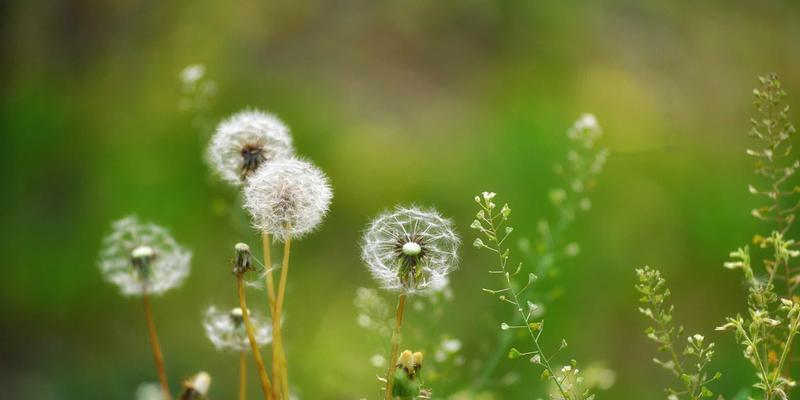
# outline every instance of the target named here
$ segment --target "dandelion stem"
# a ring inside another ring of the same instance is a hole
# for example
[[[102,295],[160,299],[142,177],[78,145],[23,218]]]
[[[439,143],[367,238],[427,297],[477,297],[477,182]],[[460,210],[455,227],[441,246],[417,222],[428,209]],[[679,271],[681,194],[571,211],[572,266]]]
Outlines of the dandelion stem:
[[[273,400],[272,386],[266,371],[264,363],[260,353],[259,347],[254,334],[254,330],[252,325],[247,307],[245,293],[245,288],[243,276],[243,272],[237,272],[237,290],[240,307],[242,311],[243,320],[256,364],[258,369],[262,390],[266,400]]]
[[[247,389],[246,380],[246,374],[247,364],[246,353],[243,349],[240,353],[239,382],[239,395],[238,400],[246,400],[246,387]]]
[[[399,296],[395,320],[395,325],[392,337],[392,345],[389,360],[389,366],[386,379],[387,381],[385,400],[392,400],[392,390],[398,355],[401,331],[406,297],[406,293],[401,293]]]
[[[148,294],[145,289],[142,295],[142,298],[149,336],[151,346],[159,379],[165,399],[171,400],[172,396],[169,387],[168,381],[165,370],[163,356],[157,334],[151,306]]]
[[[284,251],[278,289],[272,321],[273,323],[273,357],[272,361],[273,375],[273,379],[280,390],[281,396],[278,398],[289,399],[288,380],[288,372],[286,366],[285,352],[283,346],[281,327],[281,318],[285,295],[286,284],[288,277],[288,273],[291,244],[291,238],[287,237],[284,244]]]
[[[275,309],[275,295],[274,280],[272,274],[271,249],[269,233],[265,231],[262,234],[264,265],[266,269],[266,285],[269,302],[269,310],[272,317]]]

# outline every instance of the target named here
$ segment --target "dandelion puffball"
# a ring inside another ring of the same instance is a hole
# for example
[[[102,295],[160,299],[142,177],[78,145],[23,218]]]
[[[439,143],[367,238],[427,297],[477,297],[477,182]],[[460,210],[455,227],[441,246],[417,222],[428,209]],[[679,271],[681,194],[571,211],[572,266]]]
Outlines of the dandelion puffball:
[[[323,172],[309,162],[294,158],[272,161],[267,168],[259,169],[249,180],[244,189],[244,208],[251,214],[253,226],[261,231],[270,233],[278,240],[301,237],[315,229],[321,222],[327,213],[332,197],[332,190],[327,177]]]
[[[220,123],[211,139],[207,152],[207,158],[212,167],[223,180],[234,185],[240,185],[258,170],[260,166],[269,161],[291,156],[294,152],[288,127],[278,118],[274,115],[255,110],[248,110],[237,113]]]
[[[241,308],[235,308],[228,311],[220,310],[213,306],[207,309],[203,320],[203,324],[206,335],[217,350],[222,350],[249,351],[251,348],[248,338]],[[272,341],[272,324],[270,320],[254,313],[250,312],[249,316],[256,342],[260,348]]]
[[[393,210],[382,214],[373,220],[362,238],[362,258],[373,276],[384,289],[407,293],[424,292],[441,286],[450,272],[456,268],[458,259],[457,252],[460,241],[453,229],[452,222],[443,218],[433,209],[428,210],[416,208],[397,207]]]
[[[106,280],[117,285],[125,296],[138,296],[144,294],[160,294],[181,285],[190,272],[191,252],[180,246],[164,228],[151,223],[140,223],[136,217],[128,217],[113,223],[111,233],[104,239],[100,255],[99,266]]]

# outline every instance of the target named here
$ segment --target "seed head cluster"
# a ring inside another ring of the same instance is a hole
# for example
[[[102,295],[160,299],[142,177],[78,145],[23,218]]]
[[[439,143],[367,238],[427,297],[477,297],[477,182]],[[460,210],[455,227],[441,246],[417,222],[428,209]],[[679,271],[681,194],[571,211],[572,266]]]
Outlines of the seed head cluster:
[[[242,184],[261,167],[264,163],[293,155],[294,151],[288,127],[276,116],[256,110],[246,110],[238,113],[222,121],[218,126],[212,138],[207,151],[207,158],[213,169],[223,180],[237,186]]]
[[[257,171],[250,179],[244,190],[244,208],[251,214],[253,226],[258,230],[271,233],[278,240],[294,239],[299,238],[312,231],[318,226],[327,213],[333,194],[327,176],[319,169],[309,162],[295,158],[271,161],[268,166]]]
[[[372,275],[384,289],[409,293],[425,292],[441,286],[449,273],[457,267],[458,258],[457,253],[460,241],[453,229],[451,221],[443,218],[433,209],[408,208],[398,206],[394,210],[381,214],[371,222],[362,239],[362,258]]]
[[[248,338],[243,319],[243,313],[241,308],[234,308],[227,311],[212,306],[207,309],[203,320],[203,324],[206,335],[217,350],[249,351],[251,348]],[[249,315],[251,324],[253,325],[255,338],[259,347],[269,344],[272,340],[272,325],[269,319],[250,312]]]
[[[191,253],[176,242],[166,229],[152,223],[143,223],[131,216],[113,223],[111,233],[104,239],[100,255],[99,266],[106,280],[117,285],[124,296],[139,296],[144,293],[160,295],[170,289],[180,286],[188,275],[190,270]]]

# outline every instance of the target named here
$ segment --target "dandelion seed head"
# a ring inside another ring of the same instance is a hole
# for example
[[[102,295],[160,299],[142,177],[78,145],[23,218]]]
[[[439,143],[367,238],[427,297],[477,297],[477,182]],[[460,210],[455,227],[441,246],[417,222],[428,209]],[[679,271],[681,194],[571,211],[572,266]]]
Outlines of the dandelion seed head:
[[[234,308],[228,311],[221,310],[211,305],[207,310],[203,319],[203,325],[207,336],[217,350],[249,351],[251,347],[247,334],[245,325],[243,319],[243,312],[241,308]],[[269,344],[272,340],[272,326],[270,320],[254,313],[249,312],[250,321],[253,326],[253,332],[257,343],[259,347]]]
[[[207,152],[207,159],[217,174],[225,181],[237,186],[242,184],[266,162],[292,156],[294,151],[288,127],[276,116],[256,110],[246,110],[233,115],[219,124],[210,142]]]
[[[165,397],[163,392],[159,384],[153,383],[141,383],[137,388],[135,396],[135,400],[163,400]]]
[[[452,222],[443,218],[434,209],[407,208],[398,206],[393,210],[380,215],[372,221],[362,238],[362,258],[373,276],[383,289],[408,293],[426,293],[446,286],[447,275],[457,267],[458,258],[457,252],[460,241],[453,229]]]
[[[263,232],[269,232],[278,240],[284,241],[289,238],[297,239],[313,231],[321,222],[327,213],[333,194],[327,176],[319,169],[309,162],[294,157],[271,162],[268,168],[263,168],[251,177],[244,190],[244,207],[251,214],[253,227]]]
[[[131,215],[112,224],[112,231],[103,241],[98,264],[106,280],[117,285],[124,296],[138,296],[145,293],[158,295],[181,285],[190,272],[191,252],[179,245],[166,229],[152,223],[143,223]]]

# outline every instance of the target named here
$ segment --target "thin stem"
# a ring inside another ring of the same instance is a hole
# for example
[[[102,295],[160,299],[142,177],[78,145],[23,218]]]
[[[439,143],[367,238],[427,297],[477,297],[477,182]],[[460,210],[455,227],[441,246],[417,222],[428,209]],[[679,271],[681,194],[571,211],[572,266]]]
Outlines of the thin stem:
[[[261,356],[258,344],[255,338],[254,331],[250,318],[246,302],[244,281],[242,272],[237,273],[237,291],[241,310],[246,330],[256,364],[258,369],[262,391],[266,400],[271,400],[274,398],[272,392],[272,386],[266,371],[265,365]]]
[[[247,361],[246,357],[246,353],[243,349],[240,353],[239,380],[239,395],[238,400],[246,400],[246,393],[247,389],[246,380]]]
[[[262,243],[264,258],[264,265],[266,270],[265,275],[265,281],[267,290],[269,311],[273,321],[275,320],[275,313],[276,297],[274,279],[272,273],[271,248],[270,236],[268,232],[264,231],[262,234]],[[273,388],[275,397],[279,397],[281,393],[281,387],[282,383],[280,371],[277,367],[276,369],[273,361],[273,380],[275,384]],[[278,348],[277,339],[273,339],[273,360]],[[273,334],[274,338],[278,334],[276,330],[273,330]]]
[[[288,380],[288,372],[286,368],[286,361],[281,329],[281,318],[285,295],[286,284],[288,277],[289,262],[291,246],[291,238],[287,237],[284,243],[284,250],[279,283],[275,306],[275,311],[272,318],[273,326],[273,356],[272,360],[273,378],[279,387],[282,399],[289,399]]]
[[[551,367],[548,358],[541,349],[538,339],[538,335],[534,333],[531,326],[529,314],[525,313],[522,307],[517,294],[512,284],[510,274],[507,270],[507,259],[500,250],[501,244],[498,239],[498,226],[494,222],[494,216],[490,207],[484,207],[488,217],[490,237],[498,250],[500,267],[506,280],[506,285],[513,298],[513,302],[528,331],[536,350],[540,356],[542,366],[546,369],[561,395],[565,399],[569,399],[570,397],[563,388],[561,383]]]
[[[392,388],[393,386],[399,348],[400,338],[404,312],[406,296],[405,292],[399,295],[398,303],[396,311],[395,324],[394,330],[392,336],[392,346],[389,360],[389,366],[386,379],[387,383],[385,396],[385,400],[392,400]]]
[[[274,280],[272,274],[271,250],[270,235],[266,231],[262,233],[263,254],[264,258],[264,265],[266,269],[266,285],[269,303],[269,309],[271,316],[274,312],[275,308],[275,295]]]
[[[149,336],[151,347],[155,362],[157,372],[164,396],[165,400],[171,400],[172,398],[165,370],[163,356],[157,334],[152,312],[152,310],[148,294],[147,295],[146,289],[143,293],[142,298]]]

